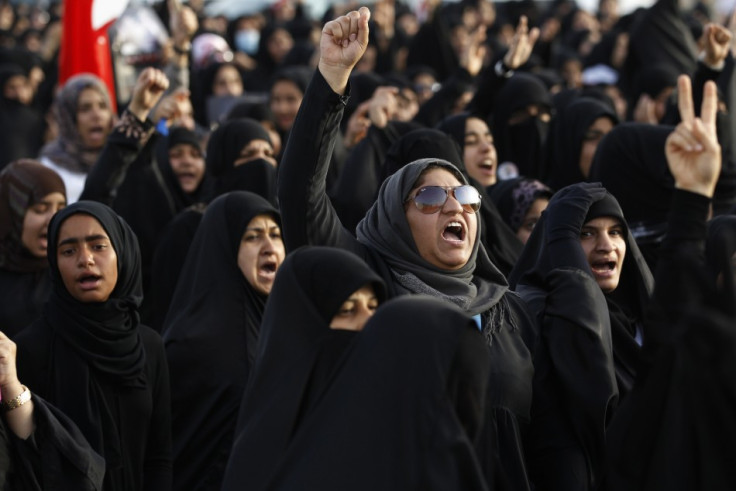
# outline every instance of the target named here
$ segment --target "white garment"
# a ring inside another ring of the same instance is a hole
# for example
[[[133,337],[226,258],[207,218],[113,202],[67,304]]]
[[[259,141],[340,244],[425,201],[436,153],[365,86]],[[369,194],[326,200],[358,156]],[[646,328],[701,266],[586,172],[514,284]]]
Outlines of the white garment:
[[[66,189],[67,205],[77,202],[83,191],[87,175],[86,173],[74,172],[58,166],[46,156],[38,158],[40,162],[47,167],[57,172],[64,182]]]

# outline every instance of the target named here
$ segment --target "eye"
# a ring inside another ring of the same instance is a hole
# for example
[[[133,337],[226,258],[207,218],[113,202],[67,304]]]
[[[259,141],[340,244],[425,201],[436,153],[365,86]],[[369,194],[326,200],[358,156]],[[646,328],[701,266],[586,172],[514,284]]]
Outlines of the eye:
[[[588,230],[582,230],[580,234],[580,237],[583,238],[588,238],[593,236],[594,235],[592,231]]]
[[[616,236],[622,236],[623,234],[623,230],[619,229],[614,229],[610,231],[610,234]]]
[[[70,247],[68,248],[63,248],[59,250],[59,255],[66,257],[73,255],[74,251],[74,249]]]
[[[256,241],[259,237],[257,234],[247,234],[243,237],[243,241],[248,242],[252,242]]]
[[[280,231],[275,231],[270,234],[270,237],[273,239],[281,239],[282,236]]]

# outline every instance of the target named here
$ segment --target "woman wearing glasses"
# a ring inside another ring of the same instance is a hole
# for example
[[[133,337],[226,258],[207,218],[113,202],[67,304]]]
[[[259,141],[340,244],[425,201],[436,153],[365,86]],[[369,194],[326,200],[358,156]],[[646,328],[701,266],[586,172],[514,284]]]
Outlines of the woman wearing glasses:
[[[305,244],[334,246],[350,250],[362,257],[386,282],[390,296],[409,294],[427,294],[451,302],[473,316],[491,351],[491,363],[483,432],[474,443],[490,486],[503,483],[516,490],[530,489],[523,452],[522,441],[529,418],[532,395],[534,324],[519,296],[509,293],[505,278],[491,262],[479,241],[480,225],[477,213],[481,197],[452,163],[437,159],[422,159],[406,165],[382,184],[377,199],[357,228],[357,239],[342,226],[325,192],[325,179],[332,147],[338,135],[340,121],[347,98],[347,82],[351,71],[365,50],[368,39],[368,9],[361,8],[326,24],[322,32],[319,67],[312,79],[293,127],[280,169],[279,198],[282,208],[282,226],[287,252]]]

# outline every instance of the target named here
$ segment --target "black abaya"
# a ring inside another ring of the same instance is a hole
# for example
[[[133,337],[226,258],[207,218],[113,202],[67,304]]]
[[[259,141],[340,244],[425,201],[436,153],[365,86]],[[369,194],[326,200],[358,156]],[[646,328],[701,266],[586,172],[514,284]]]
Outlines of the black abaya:
[[[255,353],[266,296],[254,289],[244,277],[238,265],[238,252],[245,229],[254,217],[266,214],[279,222],[277,210],[264,199],[254,194],[240,191],[224,195],[214,201],[206,211],[189,250],[164,328],[164,340],[170,368],[172,401],[172,421],[174,452],[174,489],[218,489],[232,443],[238,411]]]

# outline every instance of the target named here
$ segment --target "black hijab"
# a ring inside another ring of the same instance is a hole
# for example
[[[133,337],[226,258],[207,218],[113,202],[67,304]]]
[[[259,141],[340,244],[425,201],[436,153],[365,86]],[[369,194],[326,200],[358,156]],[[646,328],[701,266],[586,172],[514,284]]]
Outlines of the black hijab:
[[[471,319],[457,308],[437,299],[421,296],[396,298],[380,308],[359,335],[349,356],[324,398],[295,438],[285,458],[275,473],[271,489],[310,489],[341,490],[346,489],[421,490],[489,490],[473,448],[483,422],[489,362],[488,350]]]
[[[474,315],[488,310],[499,302],[509,287],[502,273],[493,265],[480,241],[482,225],[478,219],[478,234],[474,239],[472,255],[463,267],[453,271],[443,270],[432,265],[420,256],[406,217],[404,203],[407,197],[425,170],[432,166],[437,166],[451,172],[463,185],[468,183],[462,173],[450,162],[432,158],[424,158],[408,164],[396,172],[382,184],[376,202],[357,226],[357,237],[360,242],[380,255],[390,268],[395,281],[392,287],[401,293],[423,293],[441,297],[460,306],[464,310]]]
[[[548,108],[552,108],[552,100],[544,84],[535,75],[519,72],[510,78],[496,96],[495,108],[490,126],[495,139],[495,143],[498,153],[499,163],[510,162],[516,164],[520,175],[536,177],[544,155],[544,146],[546,142],[549,123],[541,121],[538,117],[531,117],[519,124],[509,125],[508,122],[514,112],[533,104]]]
[[[202,179],[197,189],[190,193],[185,192],[181,187],[180,183],[171,165],[168,152],[177,145],[182,144],[190,145],[203,154],[199,139],[195,132],[184,127],[175,126],[169,129],[169,133],[167,137],[157,142],[156,157],[157,170],[163,185],[163,193],[168,202],[171,212],[167,221],[182,210],[196,203],[204,201],[209,197],[211,184],[209,174],[206,169]]]
[[[4,94],[5,86],[10,79],[16,76],[27,77],[28,73],[19,65],[0,62],[0,147],[3,151],[0,155],[0,169],[10,162],[23,158],[35,157],[41,149],[44,124],[42,113],[31,104],[25,104],[15,99],[9,99]]]
[[[179,485],[197,487],[222,475],[233,436],[239,407],[256,351],[259,330],[267,296],[255,290],[245,278],[238,265],[238,251],[245,229],[254,217],[265,214],[280,222],[278,212],[270,203],[255,194],[241,191],[223,195],[209,205],[195,236],[184,265],[164,328],[164,340],[171,374],[172,418],[174,441],[174,480]]]
[[[637,331],[644,319],[645,312],[654,288],[653,277],[640,251],[624,217],[624,213],[613,195],[607,192],[603,199],[591,205],[583,223],[601,217],[616,217],[626,229],[625,237],[626,251],[618,287],[612,292],[605,295],[611,324],[611,334],[617,383],[622,397],[630,391],[634,383],[640,356],[640,347],[636,340]],[[546,276],[554,269],[548,245],[546,218],[544,213],[533,231],[509,280],[514,289],[528,287],[546,290]]]
[[[290,253],[279,270],[264,313],[256,363],[241,407],[236,437],[223,483],[223,489],[240,489],[245,485],[254,490],[265,489],[295,435],[298,434],[300,422],[306,421],[339,368],[344,351],[354,338],[355,332],[331,329],[329,324],[345,300],[354,292],[367,284],[372,285],[379,302],[386,298],[384,283],[358,256],[344,250],[324,247],[302,247]]]
[[[50,221],[48,235],[48,255],[53,289],[42,319],[51,329],[54,336],[51,353],[54,370],[49,372],[48,389],[49,398],[77,424],[96,451],[103,455],[109,470],[121,466],[120,443],[115,421],[106,405],[101,388],[101,381],[129,388],[144,388],[148,383],[144,370],[146,357],[139,330],[138,308],[142,299],[141,270],[141,257],[135,235],[126,223],[108,207],[97,202],[79,201],[58,212]],[[108,300],[101,303],[82,303],[72,297],[66,289],[58,267],[57,252],[60,230],[65,220],[76,214],[89,215],[98,221],[106,232],[117,255],[117,282]]]
[[[657,250],[665,234],[667,219],[674,187],[674,180],[669,170],[664,150],[665,142],[672,129],[671,127],[634,123],[624,123],[616,127],[601,140],[595,154],[588,181],[599,181],[618,201],[627,219],[628,226],[649,266],[653,271],[656,265]]]
[[[568,105],[557,115],[554,122],[551,126],[552,131],[548,143],[547,154],[549,159],[544,170],[539,177],[552,188],[558,190],[568,185],[587,180],[580,168],[580,157],[585,135],[588,129],[598,118],[607,117],[615,124],[619,121],[614,109],[600,100],[587,97],[581,97]]]

